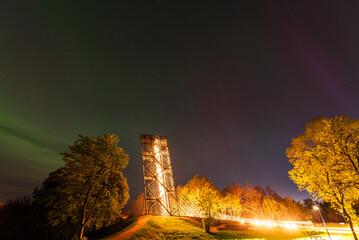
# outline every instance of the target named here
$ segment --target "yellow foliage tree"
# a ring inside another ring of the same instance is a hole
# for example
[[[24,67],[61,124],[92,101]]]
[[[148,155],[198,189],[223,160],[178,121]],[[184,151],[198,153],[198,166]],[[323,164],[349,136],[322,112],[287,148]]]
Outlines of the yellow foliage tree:
[[[214,185],[212,181],[208,180],[206,176],[200,177],[197,174],[194,178],[189,181],[186,185],[181,188],[181,193],[189,200],[191,204],[196,206],[200,209],[207,220],[208,220],[205,225],[207,231],[209,231],[209,225],[211,224],[211,220],[217,213],[219,209],[219,204],[220,200],[219,193],[218,189]]]
[[[242,203],[245,194],[243,188],[239,185],[232,183],[232,185],[229,185],[223,192],[224,196],[221,200],[223,201],[221,201],[223,208],[223,212],[224,214],[228,214],[232,216],[235,216],[240,217],[242,214],[243,208]]]
[[[287,156],[293,168],[289,173],[290,178],[297,184],[300,190],[306,190],[317,199],[320,199],[330,203],[336,209],[343,212],[349,223],[355,239],[358,239],[353,228],[353,221],[357,221],[357,216],[353,207],[355,203],[359,200],[359,136],[359,120],[355,119],[351,119],[347,116],[337,116],[331,119],[324,117],[319,117],[308,123],[304,134],[292,139],[292,145],[287,150]]]
[[[280,214],[280,203],[275,200],[272,196],[265,196],[263,200],[262,206],[265,213],[267,213],[272,219],[274,221],[276,216],[278,219],[278,215]]]
[[[262,195],[252,187],[252,185],[247,183],[245,187],[244,188],[244,193],[245,195],[243,203],[243,211],[247,217],[258,218],[261,211],[261,203]]]
[[[283,210],[280,211],[286,213],[286,219],[289,219],[294,221],[305,220],[306,218],[305,213],[304,215],[304,210],[302,206],[299,202],[294,201],[293,199],[289,197],[285,197],[284,199],[283,206]]]

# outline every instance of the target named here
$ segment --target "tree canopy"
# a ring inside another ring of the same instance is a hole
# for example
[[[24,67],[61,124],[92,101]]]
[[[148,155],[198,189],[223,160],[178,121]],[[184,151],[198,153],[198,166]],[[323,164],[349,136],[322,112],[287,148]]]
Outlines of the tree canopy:
[[[351,227],[356,240],[357,239],[352,225],[352,221],[357,221],[357,216],[353,206],[359,199],[359,120],[340,115],[332,118],[320,117],[315,119],[311,122],[307,123],[305,133],[292,140],[292,144],[287,150],[287,156],[293,168],[289,173],[290,178],[297,184],[300,190],[306,190],[317,199],[323,200],[332,204],[335,209],[343,212]]]
[[[213,217],[217,212],[219,208],[219,193],[218,189],[214,185],[212,181],[208,180],[208,178],[204,176],[202,178],[195,174],[194,178],[189,181],[181,190],[182,193],[192,204],[197,206],[203,213],[205,217]]]
[[[186,185],[181,188],[181,192],[189,201],[193,205],[198,207],[198,208],[204,216],[204,226],[206,231],[209,232],[210,230],[209,226],[212,224],[214,216],[218,213],[219,207],[219,198],[220,200],[219,192],[217,188],[212,181],[208,180],[208,178],[204,176],[202,178],[195,174],[194,178],[189,181]]]
[[[242,201],[243,203],[245,193],[243,188],[239,185],[232,183],[232,185],[230,185],[225,189],[222,192],[222,197],[220,202],[221,208],[221,212],[234,216],[238,217],[242,216],[243,208],[243,206]]]
[[[75,141],[73,146],[70,146],[67,152],[63,153],[63,159],[65,166],[50,174],[50,176],[43,182],[42,187],[34,191],[34,197],[35,201],[49,209],[47,216],[49,221],[52,226],[63,226],[73,225],[77,226],[75,232],[81,240],[86,229],[96,229],[108,225],[119,218],[123,207],[129,199],[129,188],[125,177],[123,176],[122,171],[127,165],[129,160],[128,156],[123,149],[117,146],[119,140],[117,136],[113,134],[105,134],[100,137],[87,137],[80,135],[78,140]]]

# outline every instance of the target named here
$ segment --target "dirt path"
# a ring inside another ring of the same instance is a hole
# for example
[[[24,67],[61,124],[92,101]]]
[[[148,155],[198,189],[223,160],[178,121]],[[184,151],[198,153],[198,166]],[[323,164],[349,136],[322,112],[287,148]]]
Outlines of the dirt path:
[[[152,216],[146,215],[138,218],[136,225],[126,230],[118,235],[117,235],[112,238],[107,239],[109,240],[116,240],[129,239],[135,232],[143,227],[151,217]]]

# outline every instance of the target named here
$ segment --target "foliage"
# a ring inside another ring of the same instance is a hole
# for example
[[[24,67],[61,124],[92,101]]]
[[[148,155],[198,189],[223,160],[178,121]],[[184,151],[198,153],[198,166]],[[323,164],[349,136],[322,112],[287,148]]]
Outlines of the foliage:
[[[320,216],[319,212],[312,208],[315,206],[315,205],[319,207],[324,220],[328,223],[332,222],[337,223],[341,222],[345,222],[345,219],[341,213],[334,209],[333,208],[330,203],[326,202],[322,202],[314,201],[313,200],[308,198],[303,200],[304,202],[303,206],[306,211],[307,211],[308,215],[308,220],[310,220],[314,223],[322,223],[322,220]]]
[[[243,201],[245,193],[244,189],[239,185],[232,183],[232,184],[222,191],[222,193],[223,197],[222,197],[220,202],[221,208],[221,212],[229,215],[239,217],[242,215],[243,209],[242,201]]]
[[[219,193],[218,188],[214,186],[213,182],[207,179],[207,177],[200,177],[197,175],[192,179],[181,189],[182,193],[192,204],[197,206],[203,213],[205,217],[212,217],[218,212],[219,208]]]
[[[295,221],[303,220],[307,220],[304,207],[303,206],[300,202],[298,202],[287,196],[287,197],[284,198],[283,201],[280,212],[284,212],[283,208],[284,208],[288,215],[287,218]]]
[[[269,196],[265,196],[263,200],[262,206],[264,211],[268,212],[272,219],[273,220],[274,220],[276,215],[277,217],[280,213],[280,203],[275,200],[274,199],[273,197]]]
[[[260,216],[261,208],[262,195],[255,189],[250,185],[252,184],[246,184],[246,186],[244,188],[245,196],[243,202],[243,209],[245,216],[247,216],[253,218],[257,218]]]
[[[144,193],[141,193],[137,198],[136,200],[132,200],[130,204],[128,206],[126,210],[126,214],[130,217],[145,215],[146,214],[145,205],[145,197]]]
[[[37,203],[48,208],[47,216],[51,226],[66,228],[72,228],[81,239],[85,228],[96,229],[107,226],[117,220],[121,215],[121,210],[129,198],[127,180],[122,176],[122,171],[128,163],[128,155],[124,153],[123,149],[117,146],[118,140],[117,136],[112,134],[106,134],[101,137],[88,137],[80,136],[64,155],[63,159],[65,166],[52,173],[43,183],[41,188],[34,191],[34,198]]]
[[[210,215],[216,217],[216,214],[226,214],[234,217],[255,218],[278,220],[282,220],[303,221],[307,220],[307,215],[312,213],[307,211],[301,203],[296,201],[289,197],[283,198],[274,190],[268,186],[264,189],[259,186],[253,186],[247,183],[244,187],[238,184],[233,183],[224,189],[218,194],[218,192],[211,197],[211,203],[215,214]],[[200,177],[197,175],[183,187],[179,186],[179,191],[194,205],[199,206],[199,200],[201,196],[205,196],[202,192],[208,191],[209,196],[213,190],[209,191],[206,189],[214,189],[207,186],[215,186],[205,177]]]
[[[218,213],[219,209],[219,193],[218,188],[214,186],[213,182],[207,179],[207,177],[200,177],[197,175],[187,183],[181,190],[182,194],[189,200],[191,204],[197,206],[203,214],[206,219],[205,223],[211,224],[212,223],[211,219]]]
[[[317,199],[321,199],[332,204],[335,209],[343,212],[350,224],[353,231],[352,221],[357,221],[357,216],[353,207],[355,203],[359,200],[359,139],[359,120],[355,119],[351,119],[347,116],[338,116],[331,119],[324,117],[319,117],[308,123],[304,134],[300,135],[292,140],[291,147],[287,149],[287,156],[293,168],[289,173],[290,177],[298,186],[300,190],[306,190]]]

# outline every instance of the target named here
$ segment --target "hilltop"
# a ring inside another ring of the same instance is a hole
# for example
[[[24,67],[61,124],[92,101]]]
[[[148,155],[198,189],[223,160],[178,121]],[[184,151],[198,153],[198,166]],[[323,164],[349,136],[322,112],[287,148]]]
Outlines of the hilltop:
[[[294,231],[281,229],[265,229],[261,230],[257,229],[252,229],[247,226],[241,225],[237,222],[225,221],[221,221],[211,228],[211,233],[206,233],[202,228],[200,218],[180,217],[158,216],[151,216],[147,215],[138,218],[126,220],[127,224],[123,224],[124,228],[115,232],[112,229],[110,235],[100,237],[93,237],[89,236],[89,239],[118,240],[126,239],[130,240],[135,239],[253,239],[274,239],[278,240],[297,239],[307,239],[309,233],[303,230]],[[102,234],[106,234],[103,231]]]

